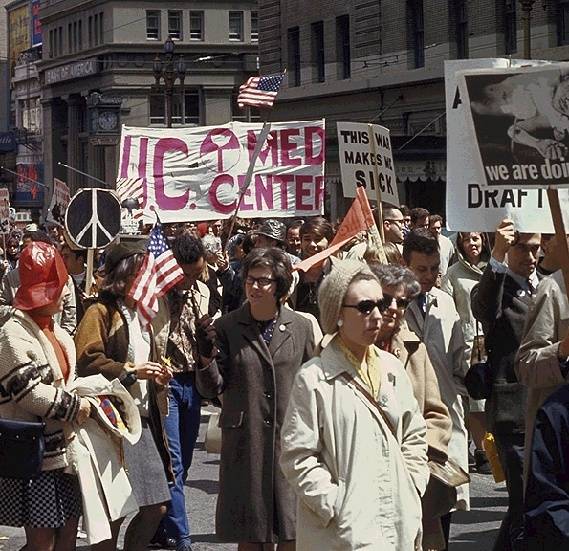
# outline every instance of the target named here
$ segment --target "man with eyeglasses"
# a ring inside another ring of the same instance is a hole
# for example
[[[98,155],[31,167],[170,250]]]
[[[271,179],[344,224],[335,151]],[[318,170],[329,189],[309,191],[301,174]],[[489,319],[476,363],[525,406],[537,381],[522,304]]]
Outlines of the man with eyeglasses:
[[[443,291],[435,287],[440,267],[440,255],[438,241],[428,228],[412,230],[405,239],[403,246],[403,257],[408,267],[415,275],[421,286],[421,293],[408,306],[405,317],[409,327],[424,343],[438,379],[442,399],[449,411],[452,422],[452,431],[448,449],[449,458],[459,464],[464,470],[468,472],[468,438],[465,422],[463,399],[467,394],[464,384],[464,377],[468,369],[466,345],[459,316],[452,298]],[[458,486],[456,509],[469,510],[469,484]],[[451,512],[441,518],[444,533],[447,544],[450,528]]]
[[[395,244],[402,253],[402,245],[404,238],[403,230],[404,228],[404,217],[400,209],[390,205],[383,205],[383,218],[382,222],[385,242],[390,242]]]

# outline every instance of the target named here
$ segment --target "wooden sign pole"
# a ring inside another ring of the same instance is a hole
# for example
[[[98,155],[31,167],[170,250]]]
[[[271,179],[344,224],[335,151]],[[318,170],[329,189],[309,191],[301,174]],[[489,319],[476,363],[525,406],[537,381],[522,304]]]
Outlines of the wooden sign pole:
[[[555,231],[556,235],[560,238],[561,255],[560,262],[566,289],[566,293],[569,292],[569,245],[567,239],[567,235],[560,205],[559,194],[557,189],[548,188],[547,193]]]
[[[370,229],[370,233],[378,248],[381,262],[385,264],[388,264],[386,255],[383,246],[385,239],[384,235],[383,220],[382,204],[381,189],[379,183],[379,173],[377,163],[372,163],[374,174],[374,178],[377,204],[378,222],[379,227],[375,226]],[[370,152],[375,160],[377,157],[377,146],[373,129],[371,122],[368,126],[368,132],[370,148]]]
[[[85,293],[87,296],[91,296],[91,291],[93,283],[94,261],[94,255],[95,249],[89,248],[87,251],[87,257],[86,278]]]

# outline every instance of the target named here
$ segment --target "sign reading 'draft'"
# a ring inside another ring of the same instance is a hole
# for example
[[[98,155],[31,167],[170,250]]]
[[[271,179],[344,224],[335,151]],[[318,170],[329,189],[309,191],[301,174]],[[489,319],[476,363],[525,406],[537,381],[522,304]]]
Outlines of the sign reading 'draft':
[[[141,202],[146,222],[156,221],[155,210],[163,222],[172,222],[228,218],[235,210],[263,124],[232,122],[221,126],[169,129],[139,128],[123,126],[119,178],[140,179],[143,191]],[[254,166],[251,184],[244,194],[240,204],[240,215],[247,217],[284,217],[317,215],[323,213],[325,141],[324,120],[309,122],[287,122],[271,123],[271,130]]]

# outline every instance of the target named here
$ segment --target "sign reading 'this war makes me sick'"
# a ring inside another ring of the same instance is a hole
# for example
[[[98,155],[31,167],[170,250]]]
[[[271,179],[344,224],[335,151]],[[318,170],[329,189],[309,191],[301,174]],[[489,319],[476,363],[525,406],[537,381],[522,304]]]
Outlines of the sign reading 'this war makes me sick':
[[[366,123],[338,122],[337,127],[338,132],[339,156],[344,197],[356,197],[356,186],[365,186],[369,200],[377,200],[376,185],[380,188],[382,201],[395,205],[399,204],[396,176],[393,161],[390,137],[388,129],[379,125],[370,125]],[[370,138],[370,127],[373,132],[374,144]]]

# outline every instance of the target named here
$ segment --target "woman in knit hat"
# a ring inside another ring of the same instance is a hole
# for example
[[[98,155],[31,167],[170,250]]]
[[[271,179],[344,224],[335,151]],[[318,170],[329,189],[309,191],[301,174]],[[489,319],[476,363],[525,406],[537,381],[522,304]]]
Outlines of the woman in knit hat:
[[[42,242],[33,242],[22,250],[19,260],[20,285],[13,300],[14,309],[0,322],[0,418],[35,422],[43,420],[46,445],[41,474],[32,479],[0,478],[0,525],[25,527],[27,542],[26,549],[40,551],[56,549],[64,551],[75,549],[75,544],[78,521],[82,511],[79,485],[76,475],[65,474],[67,463],[64,430],[66,424],[82,424],[92,411],[89,401],[67,391],[65,386],[75,378],[75,349],[71,337],[53,321],[53,315],[62,312],[68,276],[63,260],[54,246]]]
[[[102,374],[110,380],[118,378],[134,398],[141,416],[142,432],[140,440],[134,445],[124,443],[124,462],[140,511],[130,522],[125,534],[124,548],[130,551],[141,551],[147,547],[166,511],[166,504],[170,499],[168,480],[173,481],[170,457],[166,444],[162,420],[167,413],[167,384],[172,375],[168,368],[160,364],[155,342],[151,329],[141,322],[137,314],[136,305],[129,292],[142,265],[146,248],[140,241],[126,241],[113,246],[108,250],[105,260],[105,277],[99,293],[98,301],[87,309],[77,331],[75,339],[77,350],[77,369],[80,376]],[[92,547],[93,551],[114,551],[123,518],[112,523],[113,538]]]
[[[355,260],[332,261],[332,269],[321,284],[318,297],[323,331],[334,336],[318,357],[304,365],[296,375],[282,429],[282,451],[280,462],[284,473],[299,499],[297,525],[297,550],[333,549],[339,551],[358,549],[401,551],[421,550],[421,510],[420,495],[424,493],[429,475],[426,452],[426,428],[409,380],[401,363],[392,355],[373,346],[381,329],[382,316],[392,299],[384,299],[380,283],[366,265]]]

